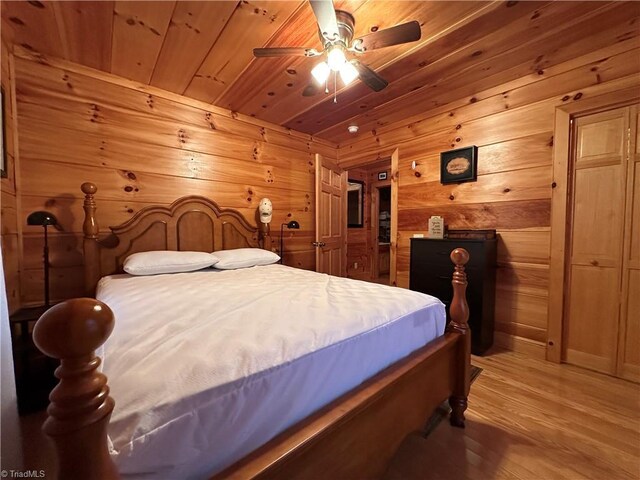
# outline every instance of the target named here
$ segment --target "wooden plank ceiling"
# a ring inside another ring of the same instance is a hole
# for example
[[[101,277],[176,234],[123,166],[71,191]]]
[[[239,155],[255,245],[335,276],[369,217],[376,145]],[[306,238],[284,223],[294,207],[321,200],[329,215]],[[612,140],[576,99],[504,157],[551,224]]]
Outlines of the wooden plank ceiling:
[[[547,68],[597,48],[599,43],[608,41],[607,33],[625,23],[630,26],[617,41],[627,41],[639,35],[640,2],[492,2],[335,0],[335,7],[351,12],[356,18],[355,37],[414,19],[421,23],[422,39],[417,42],[368,52],[359,58],[380,73],[390,85],[377,94],[358,81],[339,89],[336,104],[331,95],[302,96],[303,89],[311,82],[310,72],[319,59],[290,57],[253,59],[252,48],[266,46],[300,46],[321,48],[312,11],[307,1],[249,1],[167,1],[161,2],[133,1],[1,2],[3,35],[17,45],[47,55],[52,55],[210,103],[339,143],[348,142],[352,136],[345,128],[351,124],[359,124],[361,134],[464,97],[473,98],[474,93],[527,75],[543,75]]]

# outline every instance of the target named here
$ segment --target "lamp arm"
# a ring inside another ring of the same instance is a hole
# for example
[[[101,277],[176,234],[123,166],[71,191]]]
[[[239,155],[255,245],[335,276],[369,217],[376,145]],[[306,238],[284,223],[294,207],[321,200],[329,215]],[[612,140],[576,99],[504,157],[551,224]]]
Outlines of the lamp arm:
[[[49,270],[50,266],[49,261],[48,233],[47,224],[44,224],[44,245],[43,249],[44,265],[44,293],[45,307],[48,308],[50,307],[50,301],[49,278]]]

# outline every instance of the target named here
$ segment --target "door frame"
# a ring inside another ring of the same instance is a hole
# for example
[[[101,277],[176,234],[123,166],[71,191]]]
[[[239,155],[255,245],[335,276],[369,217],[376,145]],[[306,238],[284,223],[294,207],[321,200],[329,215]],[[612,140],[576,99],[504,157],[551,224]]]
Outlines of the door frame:
[[[390,177],[391,183],[391,234],[390,257],[390,285],[397,286],[397,260],[398,232],[398,189],[399,167],[399,148],[394,146],[387,149],[381,150],[378,152],[375,158],[360,158],[343,162],[338,161],[338,165],[346,170],[353,168],[364,167],[371,164],[378,163],[387,157],[391,157],[391,173]]]
[[[563,329],[565,304],[564,297],[567,290],[566,257],[568,250],[568,232],[570,191],[571,179],[569,175],[572,158],[572,121],[574,117],[596,113],[606,110],[628,106],[640,100],[640,91],[636,88],[630,88],[557,107],[555,111],[554,133],[553,142],[551,215],[550,232],[549,285],[547,338],[546,349],[546,360],[558,363],[562,362]]]
[[[371,279],[374,280],[379,277],[379,257],[378,234],[379,212],[380,190],[382,188],[391,187],[391,181],[389,180],[372,182],[370,189],[371,205],[371,238],[372,252]]]

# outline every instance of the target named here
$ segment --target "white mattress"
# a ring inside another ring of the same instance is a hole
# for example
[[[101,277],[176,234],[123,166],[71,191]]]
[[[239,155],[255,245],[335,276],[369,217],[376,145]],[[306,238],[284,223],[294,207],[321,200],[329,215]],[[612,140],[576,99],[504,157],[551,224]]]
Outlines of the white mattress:
[[[111,306],[117,319],[114,332],[102,350],[104,372],[107,376],[116,405],[109,428],[112,455],[121,473],[129,478],[203,478],[230,465],[266,441],[401,358],[444,333],[445,320],[444,305],[434,297],[407,290],[309,272],[280,265],[273,265],[228,271],[205,270],[196,272],[139,277],[116,275],[101,279],[96,297]]]

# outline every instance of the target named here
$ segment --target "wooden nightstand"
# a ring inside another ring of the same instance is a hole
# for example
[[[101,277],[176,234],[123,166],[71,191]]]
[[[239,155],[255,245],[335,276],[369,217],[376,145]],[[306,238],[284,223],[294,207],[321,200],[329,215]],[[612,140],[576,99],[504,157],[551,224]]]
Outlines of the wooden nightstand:
[[[46,309],[42,307],[20,309],[9,317],[12,336],[14,366],[19,414],[27,414],[40,410],[46,407],[48,403],[48,395],[57,382],[53,373],[59,361],[47,357],[39,351],[33,342],[31,334],[34,324]]]

